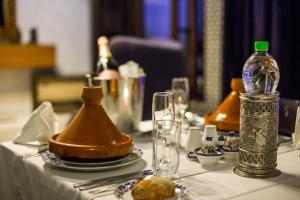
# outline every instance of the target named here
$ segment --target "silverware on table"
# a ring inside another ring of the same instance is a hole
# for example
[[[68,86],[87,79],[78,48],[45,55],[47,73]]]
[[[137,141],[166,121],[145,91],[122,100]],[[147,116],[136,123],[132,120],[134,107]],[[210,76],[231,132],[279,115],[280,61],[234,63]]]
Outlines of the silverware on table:
[[[96,183],[110,181],[112,180],[124,178],[132,176],[139,176],[137,175],[152,173],[152,170],[145,170],[143,171],[133,172],[125,174],[109,177],[97,179],[86,181],[78,183],[73,184],[73,187],[76,188],[81,186],[88,185]]]
[[[41,155],[43,153],[30,153],[32,154],[27,154],[19,155],[18,157],[22,159],[32,158],[33,157],[37,157]]]
[[[48,146],[45,148],[40,148],[37,152],[33,153],[29,153],[20,155],[18,155],[18,158],[25,159],[35,157],[37,157],[41,155],[48,150]]]
[[[93,195],[93,197],[89,200],[93,200],[98,198],[104,196],[112,194],[114,194],[115,189],[111,190],[104,191],[100,193]]]
[[[146,171],[138,172],[134,172],[117,176],[99,179],[94,180],[85,182],[83,183],[73,184],[74,188],[79,188],[80,192],[81,191],[87,190],[99,187],[107,186],[113,184],[117,184],[128,181],[134,179],[138,178],[143,178],[145,177],[153,174],[152,170],[144,170]]]
[[[113,184],[101,187],[95,190],[89,191],[90,194],[97,195],[105,192],[114,191],[118,185],[119,184],[114,183],[116,184]]]
[[[109,185],[98,187],[97,188],[97,189],[89,191],[90,194],[94,195],[92,199],[94,199],[103,196],[108,195],[114,193],[119,184],[124,184],[122,183],[132,180],[130,179],[126,179],[128,180],[122,179],[124,180],[120,180],[117,182]],[[136,178],[137,180],[141,180],[147,177],[153,176],[153,174],[149,174],[151,175],[144,175]]]

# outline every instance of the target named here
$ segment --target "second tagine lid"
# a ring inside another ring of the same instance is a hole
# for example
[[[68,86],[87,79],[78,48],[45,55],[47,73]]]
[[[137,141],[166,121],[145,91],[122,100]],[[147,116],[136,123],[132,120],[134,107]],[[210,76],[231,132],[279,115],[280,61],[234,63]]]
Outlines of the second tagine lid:
[[[87,159],[92,158],[92,159],[99,158],[115,158],[127,155],[133,150],[133,138],[129,135],[120,132],[109,118],[100,103],[103,96],[102,87],[84,87],[82,93],[82,97],[84,101],[83,105],[70,123],[61,134],[57,134],[49,138],[49,150],[58,155],[64,157],[70,157]]]
[[[244,86],[241,78],[233,78],[231,81],[231,87],[232,91],[230,93],[218,107],[215,111],[209,114],[205,115],[205,123],[208,124],[212,124],[216,125],[218,130],[223,131],[234,131],[239,132],[240,116],[240,101],[239,97],[240,93],[244,91]]]

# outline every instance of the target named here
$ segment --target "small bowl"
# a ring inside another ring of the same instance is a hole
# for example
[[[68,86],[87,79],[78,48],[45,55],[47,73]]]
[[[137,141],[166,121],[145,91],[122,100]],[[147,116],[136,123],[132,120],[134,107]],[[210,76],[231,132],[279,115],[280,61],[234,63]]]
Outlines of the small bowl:
[[[216,151],[214,152],[217,154],[213,155],[210,155],[204,154],[198,151],[201,149],[197,149],[196,151],[195,149],[195,153],[197,156],[198,161],[200,162],[202,166],[212,166],[217,165],[218,161],[222,158],[224,154],[222,152]]]
[[[197,160],[197,154],[196,156],[195,152],[188,152],[187,155],[188,159],[193,160]]]

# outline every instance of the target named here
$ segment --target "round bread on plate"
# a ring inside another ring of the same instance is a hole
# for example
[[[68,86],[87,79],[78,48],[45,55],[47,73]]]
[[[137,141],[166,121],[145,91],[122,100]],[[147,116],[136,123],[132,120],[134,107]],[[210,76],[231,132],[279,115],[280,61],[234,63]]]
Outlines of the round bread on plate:
[[[132,196],[133,196],[135,200],[165,200],[174,196],[175,194],[175,185],[170,181],[164,178],[156,176],[154,176],[149,179],[146,179],[141,181],[133,188],[132,192]]]

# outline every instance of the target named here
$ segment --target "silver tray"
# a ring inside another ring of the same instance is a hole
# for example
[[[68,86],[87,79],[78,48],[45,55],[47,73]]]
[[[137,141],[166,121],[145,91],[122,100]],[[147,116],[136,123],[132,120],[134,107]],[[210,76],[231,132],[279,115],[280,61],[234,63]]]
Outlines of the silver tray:
[[[120,185],[116,188],[115,193],[116,197],[121,200],[134,200],[134,199],[131,194],[131,191],[140,180],[134,180],[127,182]],[[187,188],[181,184],[175,183],[175,188],[176,186],[174,197],[167,199],[170,200],[189,200],[189,192]]]
[[[72,161],[63,159],[59,156],[49,151],[43,153],[42,156],[42,160],[46,163],[52,166],[73,170],[80,171],[101,171],[108,170],[125,166],[135,163],[140,160],[143,154],[142,150],[137,148],[134,148],[134,149],[128,156],[118,159],[111,161],[88,162],[84,162]]]

